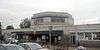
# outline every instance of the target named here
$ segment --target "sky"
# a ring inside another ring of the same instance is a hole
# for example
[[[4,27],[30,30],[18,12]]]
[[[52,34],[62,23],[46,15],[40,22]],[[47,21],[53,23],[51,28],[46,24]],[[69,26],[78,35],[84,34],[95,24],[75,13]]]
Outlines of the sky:
[[[48,11],[52,11],[63,12],[67,12],[71,14],[73,16],[74,20],[74,24],[78,25],[81,24],[93,24],[100,23],[100,16],[99,18],[100,14],[100,8],[99,4],[100,6],[100,1],[98,0],[0,0],[0,20],[2,23],[2,28],[4,28],[9,25],[13,25],[15,28],[19,28],[19,23],[20,25],[21,20],[28,17],[29,18],[31,18],[32,15],[36,13]]]

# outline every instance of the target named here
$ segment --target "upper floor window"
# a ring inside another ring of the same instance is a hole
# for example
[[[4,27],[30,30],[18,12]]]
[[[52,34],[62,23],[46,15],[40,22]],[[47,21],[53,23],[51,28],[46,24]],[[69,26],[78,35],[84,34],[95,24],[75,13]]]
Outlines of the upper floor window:
[[[40,22],[43,22],[43,18],[38,18],[37,17],[36,22],[42,23]]]
[[[51,22],[65,22],[65,18],[51,18]]]

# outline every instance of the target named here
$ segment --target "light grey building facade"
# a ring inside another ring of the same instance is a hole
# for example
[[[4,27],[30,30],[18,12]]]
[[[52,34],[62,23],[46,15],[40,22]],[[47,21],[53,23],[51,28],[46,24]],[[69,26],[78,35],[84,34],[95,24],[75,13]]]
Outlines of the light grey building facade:
[[[74,25],[74,19],[73,19],[71,14],[64,12],[40,12],[42,13],[33,14],[32,18],[31,19],[31,28],[20,29],[8,30],[2,30],[3,35],[5,35],[7,36],[5,37],[9,37],[6,35],[10,35],[8,34],[13,34],[17,35],[14,37],[19,40],[21,42],[37,42],[49,44],[52,43],[53,45],[56,41],[57,43],[55,44],[59,44],[64,43],[64,42],[64,40],[66,40],[66,37],[64,36],[69,36],[69,38],[68,38],[70,42],[71,44],[78,45],[76,44],[81,45],[85,45],[89,46],[90,45],[86,43],[90,42],[89,43],[91,42],[93,45],[96,44],[95,46],[98,46],[96,45],[100,46],[100,42],[99,44],[100,38],[100,24],[94,24],[78,25]],[[68,42],[68,40],[66,41],[65,41],[66,42]]]
[[[85,45],[90,46],[100,46],[100,24],[86,24],[84,25],[75,25],[72,27],[68,27],[70,28],[69,31],[70,32],[72,41],[73,41],[73,38],[75,40],[74,43],[78,43],[78,41],[80,45],[84,45],[85,47]]]

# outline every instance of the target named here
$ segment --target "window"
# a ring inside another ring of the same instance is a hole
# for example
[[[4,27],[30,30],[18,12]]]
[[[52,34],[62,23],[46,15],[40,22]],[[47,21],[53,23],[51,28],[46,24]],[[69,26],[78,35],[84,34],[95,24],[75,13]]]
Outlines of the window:
[[[78,33],[79,38],[80,40],[84,39],[84,33]]]
[[[38,18],[37,17],[36,22],[42,23],[40,22],[43,22],[43,18]]]
[[[85,39],[88,40],[92,40],[92,36],[91,33],[85,33]]]
[[[42,39],[45,39],[47,37],[44,35],[42,35]]]
[[[93,35],[93,40],[100,40],[100,32],[94,32]]]
[[[65,22],[65,18],[57,18],[53,17],[52,19],[51,17],[51,22]]]
[[[61,40],[61,36],[58,36],[58,40]]]

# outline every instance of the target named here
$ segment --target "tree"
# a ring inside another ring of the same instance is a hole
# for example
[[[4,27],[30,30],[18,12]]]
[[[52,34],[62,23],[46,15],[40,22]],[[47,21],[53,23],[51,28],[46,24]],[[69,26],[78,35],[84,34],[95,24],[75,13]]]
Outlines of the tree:
[[[30,20],[27,18],[26,18],[20,23],[19,27],[20,25],[20,28],[30,28],[31,24]]]
[[[1,30],[2,30],[1,25],[1,21],[0,24],[0,35],[2,33]]]
[[[1,21],[0,23],[0,30],[1,28]]]
[[[6,29],[14,29],[14,27],[9,25],[9,26],[6,27]]]

